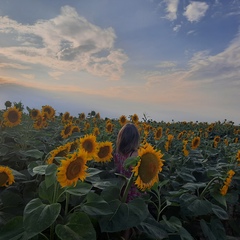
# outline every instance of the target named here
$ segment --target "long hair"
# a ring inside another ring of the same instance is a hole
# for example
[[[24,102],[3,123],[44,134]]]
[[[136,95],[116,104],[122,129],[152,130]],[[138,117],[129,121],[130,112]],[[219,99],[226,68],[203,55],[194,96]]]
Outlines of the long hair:
[[[121,128],[118,134],[116,144],[116,152],[124,155],[136,150],[137,150],[138,146],[139,146],[140,136],[139,132],[136,126],[132,123],[127,123]]]

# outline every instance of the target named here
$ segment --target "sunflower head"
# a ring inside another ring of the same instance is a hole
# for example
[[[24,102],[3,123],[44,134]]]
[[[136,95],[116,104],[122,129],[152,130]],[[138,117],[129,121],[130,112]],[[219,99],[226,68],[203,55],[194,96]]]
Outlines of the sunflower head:
[[[95,157],[96,153],[97,144],[96,140],[96,136],[92,134],[88,134],[84,136],[85,137],[80,138],[80,149],[85,151],[87,154],[87,160],[90,160]]]
[[[0,166],[0,187],[4,186],[7,187],[12,184],[14,183],[14,177],[12,173],[12,171],[9,167],[5,166]]]
[[[183,132],[180,132],[177,137],[178,141],[179,140],[182,138],[183,134]]]
[[[46,106],[42,106],[42,115],[46,116],[47,119],[53,119],[55,115],[55,110],[50,106],[48,105],[44,105]]]
[[[80,132],[80,128],[77,126],[72,126],[72,133],[76,132]]]
[[[3,115],[4,119],[4,122],[5,126],[9,127],[13,127],[19,125],[21,121],[22,113],[20,110],[15,107],[10,107],[12,108],[9,108],[5,111]]]
[[[219,143],[220,141],[220,136],[215,136],[214,139],[215,142]]]
[[[46,126],[46,122],[41,114],[40,114],[38,118],[34,121],[33,127],[36,129],[41,129]]]
[[[29,114],[31,119],[35,120],[39,118],[41,115],[41,114],[40,110],[36,109],[32,109],[30,112],[30,114]]]
[[[96,162],[107,162],[111,161],[113,148],[112,145],[112,143],[108,141],[104,142],[101,142],[97,144],[97,149],[95,158],[94,158]]]
[[[154,137],[155,140],[159,140],[162,136],[162,130],[163,132],[162,127],[159,127],[155,130]]]
[[[79,119],[82,120],[86,119],[85,118],[85,113],[80,113],[79,115]]]
[[[131,117],[132,122],[135,124],[137,124],[139,120],[139,118],[137,114],[133,114]]]
[[[100,113],[97,113],[95,116],[96,119],[100,119],[101,117],[100,118]]]
[[[65,187],[73,185],[75,186],[76,185],[78,180],[84,181],[87,175],[87,171],[86,173],[87,168],[86,164],[87,160],[87,154],[84,150],[80,152],[73,152],[75,153],[69,155],[68,158],[65,159],[61,161],[61,165],[58,169],[57,175],[57,179],[61,187]]]
[[[140,160],[138,163],[132,170],[136,179],[135,183],[140,190],[144,191],[149,189],[159,180],[158,178],[158,174],[162,171],[163,163],[164,160],[162,159],[163,155],[160,151],[155,150],[150,144],[146,144],[143,148],[142,146],[138,151],[138,154],[140,158]]]
[[[193,149],[197,149],[200,144],[200,137],[194,137],[192,141],[191,148]]]
[[[50,164],[55,163],[56,165],[60,164],[55,160],[55,157],[59,157],[63,158],[67,157],[67,156],[69,153],[71,149],[71,143],[67,143],[67,144],[60,146],[50,152],[49,156],[47,160],[47,163]]]
[[[238,161],[240,161],[240,151],[239,149],[236,155],[237,162]]]
[[[69,124],[66,124],[61,132],[62,139],[63,137],[64,139],[69,137],[72,133],[72,123],[67,123]]]
[[[100,131],[98,127],[94,127],[93,131],[93,135],[95,135],[97,137],[100,133]]]
[[[63,123],[65,123],[69,121],[70,117],[70,113],[69,112],[65,112],[62,116],[62,119],[61,119]]]
[[[106,125],[106,131],[107,133],[111,133],[113,130],[114,125],[110,122],[109,121]]]
[[[125,115],[121,115],[119,119],[119,122],[121,126],[123,126],[127,123],[127,119]]]

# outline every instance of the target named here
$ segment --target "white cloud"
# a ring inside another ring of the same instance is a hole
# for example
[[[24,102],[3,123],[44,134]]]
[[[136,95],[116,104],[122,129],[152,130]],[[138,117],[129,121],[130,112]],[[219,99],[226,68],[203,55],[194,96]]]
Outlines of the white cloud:
[[[186,8],[184,13],[183,14],[187,19],[188,21],[193,22],[197,22],[203,17],[204,17],[209,6],[204,2],[197,2],[193,1],[195,2],[191,2]]]
[[[178,25],[174,26],[173,30],[174,32],[178,32],[180,30],[181,26],[180,24],[176,24]]]
[[[175,62],[167,61],[163,61],[159,63],[156,67],[161,68],[166,68],[175,67],[176,65],[176,63]]]
[[[32,80],[35,79],[35,75],[33,74],[22,74],[20,75],[24,77],[24,78]]]
[[[168,20],[172,21],[176,19],[177,19],[177,12],[179,0],[164,0],[164,1],[166,5],[166,9],[167,15],[165,16]]]
[[[52,68],[56,71],[64,69],[71,71],[86,71],[91,74],[98,76],[103,76],[113,80],[119,80],[124,72],[123,65],[128,59],[127,55],[120,49],[115,49],[114,44],[116,37],[114,30],[110,28],[103,29],[90,23],[84,18],[78,15],[74,8],[66,6],[61,8],[61,14],[54,18],[49,20],[39,20],[33,25],[26,25],[20,24],[13,20],[6,17],[0,17],[0,32],[7,34],[15,34],[17,42],[15,46],[0,48],[0,54],[12,60],[17,60],[30,63],[37,63]]]
[[[5,68],[3,69],[11,68],[15,69],[24,70],[30,69],[30,67],[19,64],[9,63],[0,63],[0,68]]]
[[[60,78],[64,73],[60,71],[54,71],[52,72],[48,72],[48,75],[57,80],[59,80],[59,76]]]

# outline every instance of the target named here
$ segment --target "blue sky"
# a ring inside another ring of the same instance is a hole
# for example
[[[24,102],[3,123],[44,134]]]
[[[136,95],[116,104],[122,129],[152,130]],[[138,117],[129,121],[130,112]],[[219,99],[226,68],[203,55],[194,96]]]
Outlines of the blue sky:
[[[229,120],[240,123],[239,91],[240,83],[240,0],[219,0],[199,1],[177,0],[60,0],[53,1],[45,0],[38,1],[25,0],[0,0],[0,108],[4,108],[4,104],[7,100],[20,102],[31,108],[40,108],[44,105],[51,105],[58,113],[68,111],[73,115],[83,112],[87,113],[94,109],[103,117],[118,118],[123,114],[127,116],[137,113],[141,119],[144,113],[149,118],[158,121],[204,121],[211,122]]]

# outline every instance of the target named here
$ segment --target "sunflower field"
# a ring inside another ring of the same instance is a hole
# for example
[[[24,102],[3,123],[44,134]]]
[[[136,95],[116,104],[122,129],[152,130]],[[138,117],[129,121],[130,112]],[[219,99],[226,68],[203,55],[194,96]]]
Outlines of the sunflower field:
[[[141,120],[136,113],[129,116],[120,115],[118,119],[101,118],[100,114],[93,111],[87,114],[83,113],[73,116],[68,112],[57,114],[52,106],[46,105],[39,109],[26,107],[21,103],[5,101],[5,109],[0,110],[0,240],[78,240],[115,240],[120,239],[137,240],[182,239],[211,240],[240,239],[240,127],[229,121],[209,123],[205,122],[157,122],[144,116]],[[129,157],[124,164],[124,168],[133,171],[130,178],[116,173],[113,159],[118,131],[128,122],[134,123],[140,132],[141,142],[137,157]],[[133,200],[127,201],[130,185],[135,185],[140,193]]]

